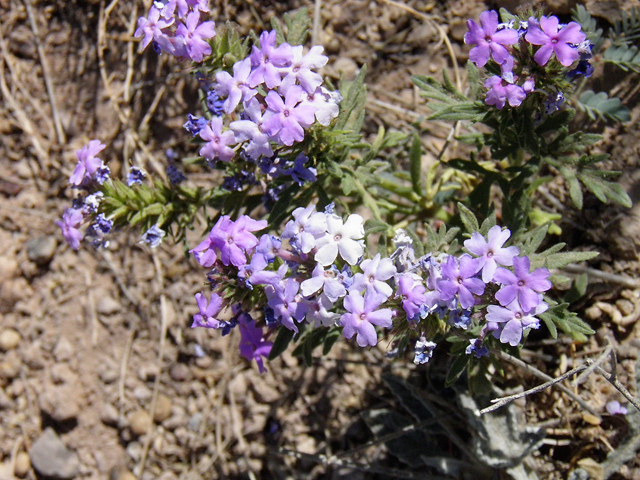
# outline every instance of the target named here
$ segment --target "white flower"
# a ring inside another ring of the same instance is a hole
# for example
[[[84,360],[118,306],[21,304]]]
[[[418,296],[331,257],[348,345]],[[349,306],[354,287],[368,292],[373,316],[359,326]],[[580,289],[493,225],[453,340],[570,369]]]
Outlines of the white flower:
[[[352,288],[356,288],[360,291],[366,289],[383,295],[387,298],[391,296],[393,292],[392,288],[386,281],[394,276],[397,271],[391,259],[387,258],[382,259],[379,253],[372,259],[364,260],[360,266],[364,272],[355,274]]]
[[[302,294],[306,297],[311,295],[323,288],[323,294],[327,296],[334,303],[337,299],[346,295],[346,289],[340,280],[338,269],[334,266],[325,271],[320,263],[313,269],[312,277],[302,282],[301,287]]]
[[[324,294],[317,297],[314,301],[310,303],[306,319],[309,323],[313,322],[315,327],[323,326],[328,327],[336,325],[341,315],[330,311],[333,305],[332,301]]]
[[[321,237],[326,233],[326,214],[315,211],[315,205],[311,205],[306,208],[299,207],[293,211],[292,215],[295,220],[290,220],[286,225],[283,231],[282,238],[289,239],[293,239],[303,253],[309,253],[316,245],[316,240]]]
[[[315,255],[315,259],[323,266],[329,266],[334,262],[338,254],[350,265],[355,265],[364,252],[363,242],[359,242],[364,236],[364,220],[359,214],[351,214],[345,223],[338,215],[326,215],[326,221],[327,225],[326,230],[327,233],[316,241],[316,245],[318,249]]]

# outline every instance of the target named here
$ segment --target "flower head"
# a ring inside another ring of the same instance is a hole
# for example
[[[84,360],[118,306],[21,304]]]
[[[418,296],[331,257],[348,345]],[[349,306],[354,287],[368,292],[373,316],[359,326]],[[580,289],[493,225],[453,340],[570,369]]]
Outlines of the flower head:
[[[508,305],[517,298],[522,309],[527,312],[533,310],[540,302],[540,294],[550,289],[552,285],[548,279],[550,272],[545,268],[539,268],[530,273],[530,261],[528,257],[524,256],[522,257],[513,257],[513,264],[515,274],[504,268],[498,268],[495,273],[493,280],[503,285],[501,289],[496,293],[496,299],[504,306]]]
[[[201,62],[205,56],[210,54],[212,50],[210,44],[206,41],[216,36],[214,21],[206,21],[200,24],[200,12],[197,10],[188,14],[186,20],[186,24],[180,23],[176,30],[176,34],[184,39],[184,44],[189,57],[196,62]]]
[[[248,361],[255,360],[258,366],[260,373],[264,373],[266,370],[262,357],[268,358],[274,342],[269,341],[265,341],[262,329],[257,327],[250,316],[247,314],[240,314],[239,326],[241,337],[239,348],[241,355],[245,357]]]
[[[441,298],[446,301],[453,300],[457,295],[460,306],[465,309],[471,308],[475,303],[474,295],[480,295],[484,292],[485,286],[484,282],[480,278],[475,278],[475,274],[481,269],[480,263],[477,259],[473,259],[470,255],[465,254],[460,257],[459,261],[453,256],[448,257],[442,268],[442,278],[437,282],[437,287],[441,294]]]
[[[388,308],[377,310],[386,299],[384,296],[368,290],[363,297],[358,290],[350,290],[348,295],[344,298],[344,307],[347,312],[341,316],[340,322],[343,327],[343,335],[348,339],[356,335],[356,341],[360,347],[373,346],[377,345],[377,334],[374,325],[387,328],[392,326],[393,311]]]
[[[485,11],[480,16],[480,26],[473,20],[467,20],[468,31],[463,38],[466,44],[477,45],[469,52],[469,59],[479,67],[483,67],[492,55],[495,62],[502,65],[510,56],[507,46],[512,45],[518,42],[518,32],[509,28],[498,30],[498,14],[494,11]]]
[[[96,156],[107,147],[98,140],[91,140],[89,143],[76,152],[76,155],[78,162],[69,180],[69,184],[78,186],[82,184],[86,181],[91,181],[97,172],[103,164],[102,160]]]
[[[547,64],[553,53],[555,53],[557,59],[563,66],[568,67],[576,60],[580,57],[580,53],[573,45],[583,43],[587,37],[581,30],[581,26],[575,22],[571,22],[567,25],[560,27],[558,18],[554,16],[548,17],[543,15],[539,22],[533,17],[529,19],[529,28],[524,38],[531,44],[541,46],[534,55],[534,59],[539,65],[543,66]]]
[[[84,218],[81,210],[70,208],[65,211],[61,221],[54,222],[61,228],[64,239],[70,246],[73,250],[78,250],[80,242],[83,238],[82,234],[78,229]]]
[[[222,310],[223,304],[223,299],[213,291],[209,303],[203,293],[197,293],[195,296],[197,304],[199,308],[199,312],[193,316],[193,322],[191,328],[201,327],[217,329],[221,328],[223,322],[222,322],[215,318],[218,313]]]
[[[489,230],[487,240],[478,232],[473,232],[471,238],[465,241],[464,245],[470,253],[478,257],[482,270],[482,279],[486,284],[492,280],[498,264],[510,267],[513,263],[513,258],[519,253],[519,249],[514,246],[503,248],[503,246],[510,236],[511,232],[507,229],[502,230],[500,226],[496,225]]]

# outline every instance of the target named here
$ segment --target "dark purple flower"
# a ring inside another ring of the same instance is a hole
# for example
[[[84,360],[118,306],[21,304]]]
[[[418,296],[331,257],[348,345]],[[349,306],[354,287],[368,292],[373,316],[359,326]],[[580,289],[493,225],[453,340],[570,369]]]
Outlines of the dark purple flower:
[[[474,295],[481,295],[484,293],[485,285],[481,279],[474,277],[481,267],[480,263],[477,259],[473,259],[470,255],[465,254],[460,257],[459,262],[454,256],[449,256],[442,267],[442,278],[437,283],[438,290],[441,294],[442,300],[449,301],[458,296],[460,306],[465,309],[471,308],[475,303]]]
[[[410,274],[403,275],[399,275],[396,279],[397,283],[397,291],[395,297],[402,299],[402,306],[409,320],[416,320],[420,318],[421,306],[427,301],[426,290],[424,286]]]
[[[65,211],[61,221],[54,222],[61,228],[64,239],[70,246],[73,250],[78,250],[80,242],[83,238],[82,234],[78,229],[84,218],[81,210],[69,208]]]
[[[500,342],[509,344],[514,347],[519,344],[526,329],[538,329],[540,324],[539,319],[534,316],[542,313],[548,309],[548,305],[543,302],[539,303],[533,310],[524,310],[519,303],[515,301],[504,307],[493,305],[488,305],[486,317],[488,330],[493,332],[494,337],[498,338]]]
[[[356,290],[350,290],[348,295],[344,299],[344,307],[347,312],[341,316],[340,323],[343,327],[343,334],[348,340],[357,334],[356,341],[360,347],[373,346],[377,345],[377,334],[374,325],[386,328],[390,328],[392,324],[393,310],[386,308],[377,310],[386,299],[384,295],[380,295],[374,292],[368,290],[364,297]]]
[[[268,119],[264,121],[264,130],[271,136],[276,136],[281,143],[287,146],[291,146],[295,142],[301,142],[304,138],[304,128],[310,126],[314,121],[315,108],[311,105],[299,105],[303,91],[300,86],[295,85],[288,88],[286,92],[284,102],[280,95],[274,91],[269,91],[265,99],[268,106],[268,110],[271,114]]]
[[[578,63],[577,67],[571,71],[567,72],[567,77],[572,80],[580,76],[587,78],[591,77],[594,71],[594,69],[587,59],[581,59]]]
[[[178,185],[182,182],[186,180],[186,178],[182,172],[173,164],[167,166],[166,172],[169,179],[172,185]]]
[[[498,268],[494,276],[494,281],[503,285],[501,289],[496,293],[496,299],[505,307],[517,298],[520,305],[524,311],[528,312],[533,310],[540,302],[540,298],[539,294],[550,289],[552,285],[548,278],[550,274],[549,270],[545,268],[539,268],[530,273],[530,261],[527,256],[513,258],[513,265],[515,274],[508,270],[503,268]]]
[[[502,109],[508,101],[510,106],[515,107],[519,106],[526,97],[526,93],[522,87],[517,85],[508,83],[500,76],[492,76],[485,81],[484,86],[489,89],[485,101],[486,105],[495,105],[498,109]]]
[[[465,354],[469,355],[473,354],[478,359],[489,355],[489,349],[483,343],[481,339],[477,338],[478,339],[471,339],[469,344],[465,350]]]
[[[191,114],[188,114],[188,119],[183,126],[186,130],[194,136],[198,135],[203,128],[207,125],[207,120],[203,117],[197,117]]]
[[[214,317],[221,311],[224,303],[222,298],[213,291],[209,303],[203,293],[198,293],[195,295],[196,301],[200,311],[193,316],[193,322],[191,328],[200,327],[219,329],[224,322],[222,322]]]
[[[130,168],[126,181],[128,186],[141,185],[143,181],[147,174],[141,169],[134,166]]]
[[[466,330],[471,326],[471,320],[472,310],[463,310],[457,309],[450,311],[449,316],[448,323],[453,326],[462,330]]]
[[[496,225],[488,231],[488,241],[478,232],[473,232],[471,238],[465,241],[464,245],[470,253],[478,257],[482,270],[482,280],[486,283],[491,281],[496,270],[498,264],[506,266],[513,266],[513,258],[519,253],[519,249],[514,246],[503,248],[503,246],[510,236],[510,231],[507,229],[502,230],[501,227]]]
[[[266,369],[263,362],[262,357],[268,358],[274,342],[264,340],[262,329],[257,327],[250,316],[247,314],[241,314],[240,319],[239,326],[241,337],[239,348],[241,355],[245,357],[248,361],[255,360],[259,368],[260,373],[264,373]]]
[[[213,115],[217,116],[221,116],[224,111],[224,101],[220,98],[215,90],[211,90],[207,92],[206,100],[206,104],[208,109]]]
[[[473,20],[467,20],[468,31],[463,38],[466,44],[477,45],[469,52],[469,59],[479,67],[483,67],[488,61],[491,55],[496,63],[501,64],[505,62],[510,55],[507,46],[512,45],[518,42],[518,32],[514,30],[507,28],[498,31],[498,14],[494,11],[484,11],[480,16],[480,26]]]
[[[304,154],[300,154],[296,159],[292,168],[290,168],[283,172],[285,174],[291,175],[292,179],[301,186],[306,182],[315,182],[317,179],[316,175],[317,171],[314,167],[305,167],[305,163],[309,160]]]
[[[580,55],[577,49],[571,44],[579,44],[585,41],[586,37],[581,30],[581,26],[575,22],[571,22],[567,25],[559,28],[559,20],[556,16],[547,17],[543,15],[539,22],[532,16],[529,20],[529,27],[525,39],[531,44],[541,46],[534,55],[534,59],[539,65],[543,66],[547,64],[553,53],[555,53],[558,60],[564,67],[569,67]]]

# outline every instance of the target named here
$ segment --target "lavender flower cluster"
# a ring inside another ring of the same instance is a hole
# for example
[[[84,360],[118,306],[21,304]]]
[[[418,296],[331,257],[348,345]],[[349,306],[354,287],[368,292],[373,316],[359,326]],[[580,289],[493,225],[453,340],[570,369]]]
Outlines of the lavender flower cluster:
[[[498,13],[494,11],[485,11],[480,16],[480,25],[473,20],[467,21],[468,30],[464,38],[466,44],[474,45],[469,54],[469,60],[479,67],[484,67],[491,59],[500,67],[501,75],[493,75],[486,80],[484,85],[488,90],[485,101],[489,105],[494,105],[501,110],[507,103],[512,107],[520,106],[527,95],[549,84],[546,70],[539,68],[559,64],[564,67],[570,67],[578,60],[576,68],[565,73],[567,78],[572,79],[581,76],[589,77],[594,69],[589,63],[592,47],[578,23],[560,24],[556,16],[543,16],[539,19],[530,16],[527,20],[517,18],[506,23],[499,23]],[[557,109],[564,98],[561,91],[544,91],[548,114]]]
[[[299,324],[306,322],[310,328],[339,326],[347,339],[354,337],[361,348],[378,344],[377,327],[411,332],[412,337],[419,337],[415,345],[415,363],[427,363],[436,344],[426,338],[432,319],[447,319],[448,327],[469,332],[472,326],[482,325],[480,336],[471,339],[466,353],[480,357],[489,353],[484,343],[489,332],[499,341],[514,346],[519,344],[527,330],[540,327],[537,316],[548,309],[542,294],[551,288],[548,269],[540,268],[531,271],[530,259],[520,254],[516,246],[504,247],[511,234],[497,225],[490,229],[486,238],[476,231],[464,244],[467,252],[459,256],[433,252],[417,259],[410,237],[400,230],[394,240],[396,249],[390,257],[365,258],[364,221],[360,215],[352,214],[345,220],[335,214],[331,205],[322,213],[313,206],[294,210],[280,237],[264,233],[259,239],[253,234],[267,227],[267,221],[256,221],[245,215],[233,222],[228,216],[221,217],[203,242],[191,251],[201,265],[210,269],[208,277],[213,289],[210,301],[200,292],[196,296],[200,312],[194,316],[193,326],[220,329],[224,335],[239,324],[242,336],[241,350],[246,358],[258,360],[261,372],[264,368],[261,357],[267,357],[272,345],[267,339],[276,328],[283,327],[297,333]],[[230,320],[222,320],[222,312],[231,304],[232,316]],[[261,309],[264,322],[254,320],[251,314],[260,314]]]
[[[135,38],[142,37],[141,45],[143,50],[151,43],[158,54],[164,52],[180,58],[189,58],[196,62],[201,62],[203,58],[212,52],[211,45],[207,42],[216,35],[214,21],[201,22],[200,13],[209,13],[208,0],[165,0],[163,1],[155,1],[150,8],[147,16],[138,18],[138,26],[134,34]]]

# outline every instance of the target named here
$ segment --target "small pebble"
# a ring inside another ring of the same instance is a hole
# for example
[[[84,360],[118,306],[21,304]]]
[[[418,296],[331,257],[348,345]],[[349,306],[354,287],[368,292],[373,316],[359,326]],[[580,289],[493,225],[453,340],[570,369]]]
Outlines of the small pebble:
[[[160,394],[157,398],[155,406],[154,417],[154,422],[160,423],[167,419],[171,416],[172,410],[172,403],[170,398],[164,394]]]
[[[152,425],[152,421],[150,416],[147,411],[143,410],[137,410],[129,415],[129,419],[130,429],[133,434],[137,436],[141,436],[148,432]]]
[[[123,471],[117,478],[117,480],[137,480],[137,478],[134,474],[129,471]]]
[[[182,363],[176,363],[171,367],[170,371],[170,375],[173,380],[178,382],[182,382],[187,381],[191,379],[191,373],[188,366]]]
[[[97,309],[98,313],[105,315],[111,315],[117,313],[122,307],[121,303],[114,299],[109,295],[105,295],[98,301],[96,309]]]
[[[53,354],[57,362],[63,362],[70,359],[73,356],[74,350],[73,346],[69,340],[65,337],[61,337],[57,343],[54,349]]]
[[[17,331],[11,328],[7,328],[0,333],[0,350],[5,351],[5,352],[16,348],[19,344],[21,340],[21,336]]]
[[[21,361],[17,356],[13,356],[7,355],[5,361],[0,363],[0,379],[11,380],[15,378],[19,373],[21,365]]]
[[[51,236],[39,236],[28,241],[26,245],[28,258],[33,262],[39,266],[44,266],[50,263],[57,249],[57,242],[55,237]]]
[[[15,463],[15,467],[14,474],[19,478],[23,478],[27,476],[31,467],[31,464],[29,456],[26,452],[20,452],[16,457]]]

